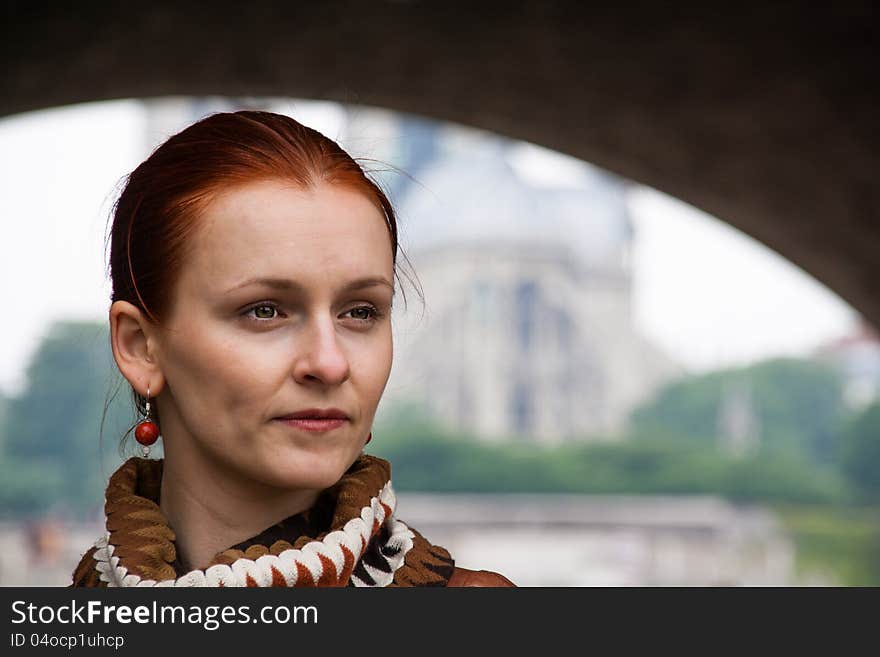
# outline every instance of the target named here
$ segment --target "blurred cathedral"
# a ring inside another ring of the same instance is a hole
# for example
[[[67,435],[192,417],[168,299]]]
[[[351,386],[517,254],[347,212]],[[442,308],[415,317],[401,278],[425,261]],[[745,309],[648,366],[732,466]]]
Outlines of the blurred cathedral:
[[[613,436],[623,428],[630,411],[681,369],[643,339],[633,327],[631,253],[633,230],[627,213],[625,182],[579,161],[561,180],[530,174],[523,164],[522,146],[496,136],[378,110],[356,109],[347,118],[345,136],[352,144],[365,143],[369,135],[381,135],[386,150],[369,154],[375,159],[390,161],[408,174],[384,176],[399,211],[402,244],[425,291],[424,317],[417,303],[396,316],[396,357],[384,404],[414,402],[443,423],[490,441],[523,440],[551,443]]]
[[[493,135],[377,109],[324,104],[326,112],[335,113],[335,129],[310,123],[296,108],[317,115],[307,101],[170,99],[147,101],[147,139],[152,145],[208,112],[251,106],[287,113],[328,134],[368,167],[388,191],[398,211],[401,245],[424,292],[424,307],[412,287],[397,292],[392,318],[395,334],[394,367],[378,415],[387,417],[404,406],[418,408],[445,425],[489,441],[521,440],[548,444],[613,436],[624,427],[629,412],[681,369],[637,333],[632,320],[632,277],[630,255],[634,234],[627,212],[625,182],[580,161],[561,180],[533,175],[518,144]]]

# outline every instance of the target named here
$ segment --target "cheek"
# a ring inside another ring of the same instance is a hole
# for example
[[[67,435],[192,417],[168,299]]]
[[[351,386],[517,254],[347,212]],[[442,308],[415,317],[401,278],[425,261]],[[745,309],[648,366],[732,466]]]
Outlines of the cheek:
[[[283,376],[283,362],[276,350],[255,340],[231,339],[226,335],[204,331],[181,334],[168,352],[167,375],[169,388],[182,406],[220,415],[256,404],[265,404],[266,391],[274,386],[278,378]]]
[[[383,339],[375,343],[363,353],[359,363],[352,369],[361,372],[361,380],[364,384],[364,393],[377,405],[386,384],[391,371],[393,352],[390,332]]]

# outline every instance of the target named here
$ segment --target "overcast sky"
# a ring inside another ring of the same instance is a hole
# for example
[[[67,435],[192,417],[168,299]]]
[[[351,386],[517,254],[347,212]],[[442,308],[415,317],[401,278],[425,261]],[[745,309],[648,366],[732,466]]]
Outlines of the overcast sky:
[[[53,320],[62,318],[83,318],[105,321],[110,290],[105,275],[104,239],[107,219],[117,183],[145,157],[144,116],[138,102],[115,101],[48,110],[0,120],[0,213],[3,228],[0,240],[0,309],[0,391],[10,394],[20,388],[28,359]],[[805,355],[820,344],[851,331],[857,316],[844,302],[798,268],[726,224],[649,188],[637,187],[630,196],[630,208],[637,235],[634,247],[634,318],[643,333],[689,369],[702,371],[725,365],[746,363],[772,355]],[[537,179],[562,177],[576,165],[569,159],[532,146],[522,148],[521,165]],[[298,103],[296,118],[333,136],[334,115],[319,104]]]

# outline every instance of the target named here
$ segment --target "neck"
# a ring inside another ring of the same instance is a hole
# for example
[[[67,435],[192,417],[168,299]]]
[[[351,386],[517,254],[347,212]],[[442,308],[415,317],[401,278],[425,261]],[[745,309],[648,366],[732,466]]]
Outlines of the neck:
[[[206,568],[217,553],[258,534],[267,528],[290,516],[310,508],[316,501],[319,491],[278,489],[240,480],[232,473],[210,467],[204,459],[176,458],[183,455],[170,454],[166,451],[161,484],[160,508],[175,532],[178,558],[187,570]]]

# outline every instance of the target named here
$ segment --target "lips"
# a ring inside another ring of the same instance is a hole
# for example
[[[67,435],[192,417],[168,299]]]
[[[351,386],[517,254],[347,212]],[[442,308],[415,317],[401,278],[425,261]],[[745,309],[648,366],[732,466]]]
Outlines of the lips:
[[[337,408],[321,409],[313,408],[299,411],[277,418],[281,420],[348,420],[349,418],[345,412]]]
[[[330,408],[332,409],[307,409],[276,418],[280,422],[290,427],[304,431],[320,433],[336,429],[344,425],[350,418],[340,409]]]

